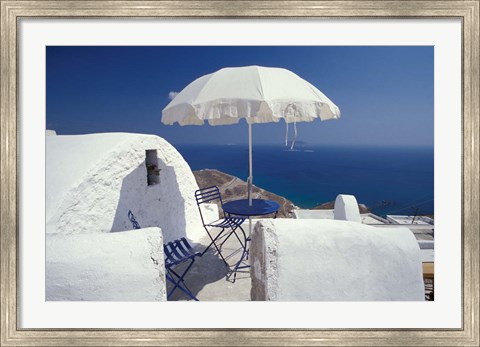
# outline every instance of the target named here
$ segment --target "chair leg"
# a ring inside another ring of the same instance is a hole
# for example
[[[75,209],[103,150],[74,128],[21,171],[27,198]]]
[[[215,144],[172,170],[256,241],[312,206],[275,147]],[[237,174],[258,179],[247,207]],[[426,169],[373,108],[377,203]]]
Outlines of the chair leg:
[[[230,234],[224,239],[220,245],[221,248],[225,242],[234,234],[240,244],[244,252],[246,248],[247,239],[244,231],[240,226],[233,228],[232,226]],[[220,250],[217,248],[218,251],[227,266],[231,267],[230,266],[226,261],[226,259],[228,259],[233,256],[236,251],[226,257],[224,257]],[[245,242],[242,242],[236,231],[239,227],[242,232],[245,240]],[[216,239],[221,235],[219,234]],[[222,232],[223,234],[223,229]]]
[[[248,258],[248,251],[245,251],[242,255],[239,261],[240,262],[237,262],[235,266],[227,276],[227,280],[230,279],[232,274],[234,275],[232,283],[235,283],[236,279],[237,272],[239,269],[243,269],[250,268],[250,265],[241,265],[243,261],[247,260]]]
[[[250,237],[247,237],[247,236],[244,230],[241,226],[239,226],[240,230],[241,230],[245,240],[245,244],[244,249],[246,253],[245,261],[246,259],[247,261],[249,257],[249,253],[248,242],[251,241]]]
[[[249,238],[247,237],[245,232],[241,226],[237,227],[241,230],[245,240],[245,243],[243,244],[235,231],[235,233],[243,249],[242,256],[241,256],[239,261],[237,262],[232,270],[228,276],[227,274],[227,280],[230,279],[230,278],[233,273],[234,277],[232,283],[234,283],[236,279],[236,275],[238,270],[241,269],[250,268],[250,265],[241,265],[243,261],[248,260],[249,252],[248,248],[248,244]]]
[[[222,243],[221,245],[222,245],[229,239],[232,234],[234,234],[241,245],[243,249],[245,247],[241,240],[240,239],[237,233],[236,234],[236,229],[238,228],[232,228],[232,230],[228,236]]]
[[[243,228],[239,225],[235,230],[238,228],[239,229],[240,229],[243,235],[245,243],[242,243],[242,242],[238,236],[237,234],[236,234],[239,241],[244,249],[248,248],[247,247],[247,243],[249,240],[249,238],[247,237],[245,232]]]
[[[175,284],[174,288],[170,291],[169,296],[173,293],[176,288],[182,283],[180,282],[184,282],[184,277],[193,264],[194,260],[193,258],[192,260],[185,270],[184,271],[182,275],[178,275],[174,270],[170,268],[169,271],[175,275],[178,279],[174,284]]]
[[[226,266],[228,266],[228,264],[224,257],[223,256],[215,241],[222,235],[225,230],[225,228],[222,228],[222,229],[218,235],[214,238],[213,239],[207,228],[205,226],[206,231],[212,242],[211,242],[201,254],[202,257],[208,250],[213,244],[218,253],[222,259]]]
[[[233,233],[239,242],[241,246],[242,250],[242,255],[239,261],[234,265],[234,269],[232,271],[227,277],[228,280],[233,272],[234,275],[234,283],[235,281],[237,269],[248,268],[251,266],[249,265],[240,266],[244,260],[247,260],[249,255],[248,248],[248,243],[249,239],[246,234],[243,228],[239,225],[238,227],[232,228],[230,234],[224,239],[220,245],[221,246],[230,238]],[[216,243],[216,242],[224,232],[226,228],[223,228],[217,236],[213,238],[207,228],[205,227],[207,233],[212,241],[202,253],[202,257],[208,250],[212,245],[215,247],[218,253],[226,266],[230,268],[230,266],[223,255]],[[244,242],[242,242],[241,238],[237,235],[237,229],[240,229],[243,235]],[[228,257],[226,257],[230,258],[233,254]]]
[[[173,289],[168,293],[167,298],[167,299],[170,298],[173,293],[177,288],[179,289],[186,294],[191,298],[196,301],[198,301],[198,300],[195,296],[188,288],[185,284],[184,281],[184,277],[193,264],[194,263],[194,259],[193,258],[191,262],[181,275],[179,275],[172,269],[167,269],[166,279],[173,283],[174,285]],[[172,273],[179,279],[176,282],[173,277],[169,274]]]
[[[182,286],[180,283],[177,288],[183,292],[188,296],[194,300],[197,301],[199,301],[188,288],[185,284],[184,282]],[[167,280],[168,280],[173,283],[177,283],[173,280],[169,274],[166,275]],[[171,294],[167,296],[167,300],[171,295]]]
[[[233,230],[231,233],[230,231],[230,234],[224,239],[220,245],[220,246],[224,246],[223,245],[230,237],[234,232]],[[238,236],[237,237],[238,239]]]

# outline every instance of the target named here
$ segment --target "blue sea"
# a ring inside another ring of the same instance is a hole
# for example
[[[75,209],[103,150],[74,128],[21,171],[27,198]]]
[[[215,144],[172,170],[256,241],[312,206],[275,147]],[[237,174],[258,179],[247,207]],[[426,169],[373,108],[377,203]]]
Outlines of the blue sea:
[[[434,148],[408,148],[338,147],[316,146],[300,147],[293,151],[288,151],[285,147],[279,146],[253,145],[253,173],[255,185],[291,200],[296,205],[302,208],[311,208],[319,204],[334,200],[338,194],[353,194],[358,202],[367,205],[376,215],[397,214],[434,214]],[[207,168],[219,170],[246,180],[248,176],[248,145],[177,145],[176,147],[194,171]]]

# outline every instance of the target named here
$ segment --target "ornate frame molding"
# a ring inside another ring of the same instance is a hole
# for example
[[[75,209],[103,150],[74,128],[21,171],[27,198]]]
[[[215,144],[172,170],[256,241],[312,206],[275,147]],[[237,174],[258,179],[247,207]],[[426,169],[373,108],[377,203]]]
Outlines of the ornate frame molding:
[[[479,330],[479,263],[480,198],[479,175],[479,132],[480,128],[479,89],[479,1],[397,1],[161,1],[5,1],[1,0],[1,127],[0,133],[1,147],[0,155],[1,191],[0,195],[1,299],[1,346],[72,345],[188,345],[236,345],[294,345],[391,346],[395,345],[416,346],[476,346],[480,345]],[[17,318],[18,202],[17,93],[17,21],[23,17],[65,18],[80,17],[123,17],[244,18],[303,17],[384,18],[461,18],[463,25],[463,131],[462,178],[463,194],[462,198],[463,266],[463,329],[403,330],[293,330],[243,329],[181,330],[101,330],[96,329],[48,330],[23,330],[17,328]]]

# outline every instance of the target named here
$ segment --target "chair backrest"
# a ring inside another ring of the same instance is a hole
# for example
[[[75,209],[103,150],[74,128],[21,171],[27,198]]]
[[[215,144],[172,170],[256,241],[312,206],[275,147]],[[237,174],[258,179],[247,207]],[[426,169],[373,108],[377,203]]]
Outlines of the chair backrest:
[[[216,186],[210,186],[212,187],[203,188],[196,191],[195,192],[195,196],[197,204],[198,205],[200,205],[204,203],[215,202],[218,200],[223,206],[223,204],[220,192],[218,187]]]
[[[180,239],[176,240],[163,245],[164,249],[165,262],[165,266],[168,268],[178,264],[201,254],[198,252],[194,252],[192,248],[188,242],[184,237]]]
[[[220,204],[219,208],[219,212],[221,212],[223,204],[222,198],[218,186],[211,186],[209,187],[200,189],[195,192],[195,197],[202,221],[203,224],[205,225],[204,217],[202,211],[201,205],[205,203],[215,203],[219,202]]]

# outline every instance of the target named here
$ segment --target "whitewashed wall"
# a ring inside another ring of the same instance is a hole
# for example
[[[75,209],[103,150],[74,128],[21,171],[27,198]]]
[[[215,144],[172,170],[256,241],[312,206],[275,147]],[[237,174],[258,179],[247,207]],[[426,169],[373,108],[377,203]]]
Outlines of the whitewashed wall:
[[[380,229],[354,222],[331,220],[274,219],[276,220],[262,220],[256,223],[252,237],[250,253],[252,285],[251,296],[253,300],[298,301],[423,301],[425,297],[419,246],[411,231],[406,228],[390,230],[384,228]]]
[[[162,234],[159,228],[149,228],[113,233],[67,234],[58,233],[46,235],[46,301],[166,301],[166,289]]]
[[[175,148],[159,136],[122,133],[96,134],[46,137],[46,215],[47,233],[85,233],[119,231],[132,229],[132,224],[127,217],[130,209],[141,227],[161,227],[166,242],[184,236],[194,241],[204,236],[198,209],[194,199],[194,192],[198,187],[189,166]],[[146,151],[157,150],[160,173],[160,184],[147,186]]]

